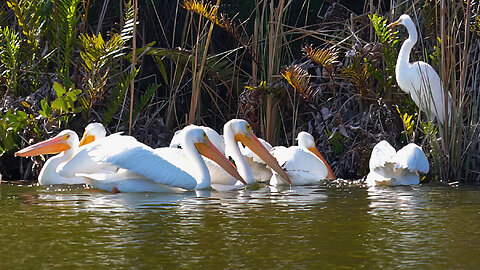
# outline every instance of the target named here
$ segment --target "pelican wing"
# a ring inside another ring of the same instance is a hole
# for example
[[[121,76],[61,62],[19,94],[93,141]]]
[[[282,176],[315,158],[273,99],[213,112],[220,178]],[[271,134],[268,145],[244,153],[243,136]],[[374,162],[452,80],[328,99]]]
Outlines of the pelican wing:
[[[425,154],[421,148],[417,144],[411,143],[399,150],[393,158],[396,163],[395,169],[407,169],[412,172],[417,171],[427,174],[429,170],[429,165],[428,160]]]
[[[115,133],[111,135],[97,140],[96,140],[89,144],[80,147],[76,155],[63,166],[59,171],[59,175],[66,177],[73,177],[80,173],[84,173],[89,174],[98,172],[103,171],[109,171],[114,172],[118,168],[107,163],[99,162],[93,159],[93,157],[90,152],[93,148],[94,149],[100,145],[108,143],[117,139],[117,137],[121,137],[121,133]],[[136,140],[132,137],[127,136],[124,140]]]
[[[88,155],[90,155],[93,161],[101,163],[107,163],[122,168],[126,169],[132,172],[143,176],[154,181],[165,185],[187,189],[194,189],[196,186],[196,181],[193,176],[183,170],[179,167],[166,160],[155,152],[152,148],[139,142],[135,138],[128,136],[110,136],[101,142],[89,148]]]
[[[378,143],[375,146],[372,151],[371,157],[369,163],[369,167],[371,172],[372,171],[386,166],[387,163],[392,162],[392,159],[396,153],[396,150],[385,140],[383,140]]]

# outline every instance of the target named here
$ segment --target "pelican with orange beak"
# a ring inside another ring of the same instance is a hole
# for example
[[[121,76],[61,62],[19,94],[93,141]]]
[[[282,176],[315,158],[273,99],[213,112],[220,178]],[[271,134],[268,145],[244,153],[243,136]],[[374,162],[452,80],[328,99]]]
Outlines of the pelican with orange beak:
[[[58,154],[47,160],[42,168],[38,177],[38,182],[42,185],[65,184],[79,184],[86,183],[82,177],[63,177],[58,174],[57,170],[65,165],[77,152],[79,143],[79,139],[76,133],[70,130],[64,130],[54,137],[25,148],[15,153],[15,156],[26,157],[44,154]]]
[[[332,180],[336,179],[334,172],[315,146],[315,142],[313,136],[307,132],[300,132],[297,137],[298,142],[298,146],[284,147],[275,147],[271,150],[273,155],[282,166],[293,181],[292,181],[291,185],[308,185],[315,184],[324,179],[328,179]],[[274,186],[290,184],[284,180],[282,176],[273,172],[272,178],[270,180],[270,184]]]
[[[247,148],[260,160],[267,166],[267,165],[280,175],[282,175],[287,183],[291,180],[278,163],[276,159],[272,156],[261,141],[256,137],[247,121],[240,119],[233,119],[225,123],[223,130],[223,137],[210,128],[201,126],[194,126],[203,129],[212,138],[212,142],[216,145],[218,149],[225,149],[225,155],[231,157],[235,163],[239,173],[248,185],[254,184],[255,176],[240,149],[239,142]],[[212,188],[222,191],[244,187],[230,176],[207,160],[205,160],[211,175],[212,180]],[[184,147],[179,141],[184,129],[176,133],[172,140],[171,147]]]
[[[86,128],[82,139],[80,142],[76,133],[70,130],[65,130],[61,132],[56,136],[52,138],[27,147],[15,153],[15,156],[26,157],[47,154],[57,154],[46,161],[38,177],[38,182],[42,185],[65,184],[84,184],[85,182],[84,178],[73,175],[67,175],[59,173],[78,152],[80,146],[87,144],[97,139],[105,137],[105,129],[100,123],[91,123]],[[80,163],[85,165],[85,161]]]
[[[228,160],[211,142],[203,130],[193,126],[185,127],[181,140],[183,149],[175,148],[163,148],[153,149],[127,136],[106,137],[101,144],[90,147],[89,154],[94,160],[100,163],[106,163],[120,168],[119,173],[109,174],[79,174],[87,179],[87,183],[96,188],[114,192],[168,192],[180,190],[205,189],[211,187],[211,179],[209,171],[202,156],[211,160],[243,185],[247,185],[234,166]]]

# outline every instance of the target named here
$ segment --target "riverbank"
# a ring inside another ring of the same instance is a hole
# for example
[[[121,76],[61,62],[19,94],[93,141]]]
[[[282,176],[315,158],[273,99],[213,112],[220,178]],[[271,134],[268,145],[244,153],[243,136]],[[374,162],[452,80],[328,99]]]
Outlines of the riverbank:
[[[121,6],[117,3],[104,7],[97,2],[85,7],[77,1],[55,3],[59,18],[44,15],[54,8],[48,0],[26,10],[27,2],[10,1],[2,6],[0,45],[4,53],[0,61],[2,99],[0,117],[0,172],[7,179],[26,179],[34,182],[44,161],[39,157],[32,160],[12,157],[15,151],[29,144],[52,136],[67,127],[81,134],[88,123],[96,121],[104,124],[110,133],[122,131],[153,147],[167,146],[175,131],[189,123],[205,124],[221,132],[224,123],[233,118],[244,118],[250,123],[255,133],[275,145],[294,145],[296,134],[302,130],[312,133],[320,150],[338,176],[347,179],[360,179],[368,173],[368,162],[372,148],[380,140],[387,140],[397,149],[412,141],[421,146],[429,158],[431,172],[424,181],[480,181],[480,158],[476,153],[480,146],[479,83],[480,27],[477,18],[479,6],[469,3],[443,3],[449,7],[439,7],[441,3],[419,4],[403,3],[396,7],[364,5],[364,11],[352,11],[353,6],[306,1],[302,3],[280,1],[271,7],[254,1],[221,5],[218,9],[209,3],[194,5],[196,1],[186,1],[180,4],[140,1],[137,9],[129,5]],[[421,60],[429,62],[439,74],[453,101],[452,122],[445,126],[430,122],[408,95],[398,88],[395,78],[395,64],[399,48],[406,35],[404,31],[395,32],[386,26],[404,13],[411,14],[421,37],[410,56],[413,61]],[[448,40],[446,36],[454,36],[457,40]],[[450,35],[454,28],[459,34]],[[138,27],[132,28],[136,19]]]

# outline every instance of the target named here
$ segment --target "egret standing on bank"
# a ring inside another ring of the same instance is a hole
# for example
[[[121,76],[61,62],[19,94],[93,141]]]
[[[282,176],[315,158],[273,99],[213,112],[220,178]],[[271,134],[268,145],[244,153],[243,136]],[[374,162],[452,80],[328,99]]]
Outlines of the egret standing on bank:
[[[414,22],[407,14],[402,14],[398,20],[390,24],[389,27],[399,25],[404,25],[407,29],[409,36],[403,43],[398,56],[395,70],[397,83],[404,92],[409,93],[416,104],[422,111],[426,112],[430,120],[437,118],[442,125],[446,118],[450,118],[451,106],[452,101],[449,93],[445,94],[438,74],[427,62],[419,61],[410,64],[409,57],[410,53],[417,40],[417,33]],[[448,99],[448,104],[445,106],[445,95]]]

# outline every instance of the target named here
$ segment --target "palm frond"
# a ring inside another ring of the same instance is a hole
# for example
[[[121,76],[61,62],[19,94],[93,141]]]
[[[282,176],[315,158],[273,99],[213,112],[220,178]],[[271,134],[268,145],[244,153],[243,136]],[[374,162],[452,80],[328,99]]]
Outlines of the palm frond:
[[[0,29],[0,63],[1,61],[0,70],[0,75],[7,77],[7,91],[16,91],[17,80],[18,66],[18,58],[20,47],[20,39],[18,34],[10,29],[7,25],[6,27]]]
[[[317,65],[325,67],[329,67],[333,65],[336,60],[338,59],[338,55],[336,50],[332,48],[314,48],[310,45],[303,47],[302,50],[307,58],[311,61]]]
[[[225,30],[231,34],[236,37],[237,35],[232,21],[228,18],[226,14],[221,14],[217,13],[218,9],[218,6],[212,5],[210,3],[200,2],[193,0],[185,0],[182,5],[183,8],[194,13],[196,13],[205,18],[209,20]]]
[[[312,88],[310,85],[310,76],[307,71],[303,69],[298,65],[292,64],[284,70],[281,74],[293,88],[297,90],[302,96],[308,100],[312,99]]]
[[[59,73],[63,75],[64,79],[69,78],[70,58],[73,48],[74,41],[77,37],[76,26],[80,17],[78,13],[79,5],[81,2],[81,0],[58,0],[56,7],[58,11],[56,14],[57,17],[56,20],[58,32],[57,36],[58,40],[57,41],[60,58],[60,63],[58,63]]]

